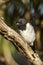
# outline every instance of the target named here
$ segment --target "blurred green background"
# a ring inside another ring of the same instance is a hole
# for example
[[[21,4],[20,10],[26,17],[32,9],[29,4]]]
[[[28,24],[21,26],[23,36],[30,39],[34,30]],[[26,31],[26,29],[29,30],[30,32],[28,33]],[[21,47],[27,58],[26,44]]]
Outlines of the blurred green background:
[[[18,18],[25,18],[26,20],[33,25],[33,27],[34,27],[36,34],[36,40],[35,40],[35,50],[39,54],[43,61],[42,55],[43,56],[43,12],[42,12],[42,16],[40,15],[41,13],[40,13],[41,9],[39,9],[40,8],[40,4],[43,4],[43,0],[38,0],[36,1],[36,0],[11,0],[11,1],[10,0],[0,0],[0,16],[4,17],[4,20],[5,20],[4,22],[13,29],[16,30],[18,32],[18,29],[16,25],[16,21]],[[3,36],[0,35],[0,65],[14,65],[14,62],[13,61],[15,61],[15,65],[31,65],[31,63],[27,61],[27,59],[25,57],[22,53],[17,51],[16,48],[13,46],[13,44],[9,41],[4,38]],[[43,10],[43,5],[42,5],[42,10]],[[38,9],[40,10],[38,11]],[[39,7],[39,8],[38,8]],[[9,60],[8,60],[9,59]]]

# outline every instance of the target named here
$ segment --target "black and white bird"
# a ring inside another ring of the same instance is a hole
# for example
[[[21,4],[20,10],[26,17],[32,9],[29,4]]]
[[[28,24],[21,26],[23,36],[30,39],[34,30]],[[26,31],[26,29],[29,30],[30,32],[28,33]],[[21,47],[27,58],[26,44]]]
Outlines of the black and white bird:
[[[30,46],[33,46],[33,42],[35,41],[35,37],[36,37],[34,29],[32,25],[28,22],[27,21],[27,20],[20,18],[22,19],[18,19],[16,23],[18,27],[18,29],[20,33],[20,34],[27,43],[29,43]]]

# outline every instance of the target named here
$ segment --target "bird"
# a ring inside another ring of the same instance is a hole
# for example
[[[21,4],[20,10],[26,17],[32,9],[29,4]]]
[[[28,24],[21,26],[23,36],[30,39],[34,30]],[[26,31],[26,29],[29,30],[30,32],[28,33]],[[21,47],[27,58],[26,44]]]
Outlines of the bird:
[[[31,46],[35,45],[34,44],[34,43],[36,36],[34,28],[28,21],[27,23],[27,20],[23,18],[21,18],[17,20],[16,23],[17,26],[20,34],[25,41]]]

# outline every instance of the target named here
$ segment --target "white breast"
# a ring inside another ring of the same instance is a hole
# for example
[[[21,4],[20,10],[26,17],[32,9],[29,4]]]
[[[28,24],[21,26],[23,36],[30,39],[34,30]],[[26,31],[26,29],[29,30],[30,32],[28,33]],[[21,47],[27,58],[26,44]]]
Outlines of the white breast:
[[[26,30],[21,31],[23,30],[19,30],[21,35],[24,39],[24,40],[28,42],[28,43],[33,43],[35,39],[35,32],[33,27],[29,22],[26,26]],[[31,45],[32,44],[30,44],[30,45]]]

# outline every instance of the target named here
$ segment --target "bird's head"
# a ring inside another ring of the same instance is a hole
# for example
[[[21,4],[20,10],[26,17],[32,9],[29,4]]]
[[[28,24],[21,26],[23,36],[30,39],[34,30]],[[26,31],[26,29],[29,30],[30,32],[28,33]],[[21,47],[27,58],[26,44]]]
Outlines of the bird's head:
[[[19,19],[16,21],[16,25],[18,26],[18,29],[23,30],[27,29],[26,28],[27,21],[24,19]]]

